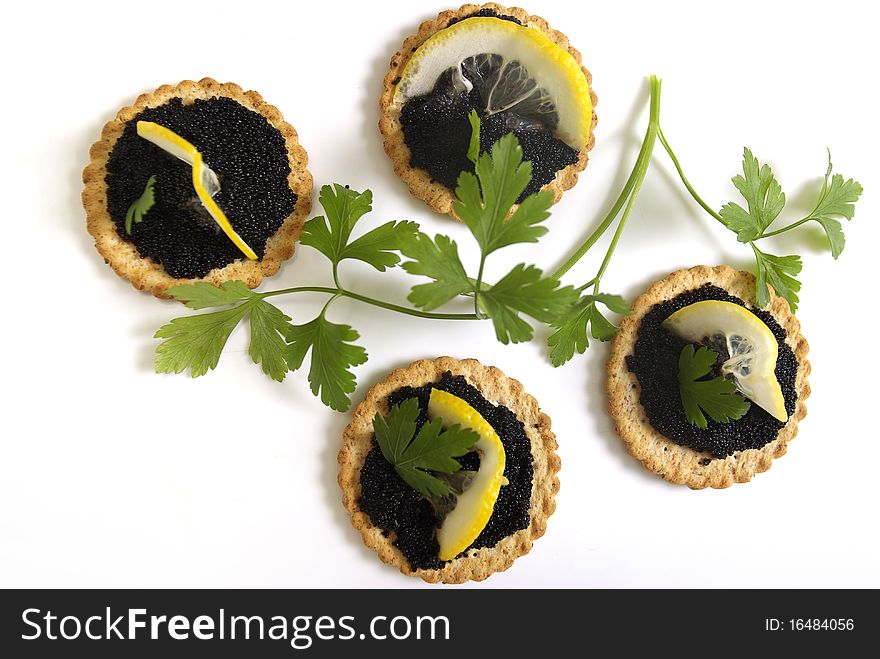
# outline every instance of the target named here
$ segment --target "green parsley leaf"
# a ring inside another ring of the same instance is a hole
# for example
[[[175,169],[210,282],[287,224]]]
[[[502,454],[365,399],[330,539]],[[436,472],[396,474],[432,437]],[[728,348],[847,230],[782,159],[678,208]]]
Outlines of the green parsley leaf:
[[[399,460],[405,448],[410,444],[414,437],[420,412],[418,399],[410,398],[390,408],[388,424],[378,412],[374,417],[374,430],[377,442],[386,460],[393,465]]]
[[[456,192],[457,200],[453,205],[454,212],[463,220],[479,243],[484,257],[502,247],[516,243],[535,242],[548,231],[545,226],[535,226],[550,216],[548,210],[554,199],[551,191],[543,191],[526,199],[508,220],[512,208],[531,180],[532,170],[531,162],[523,161],[522,149],[515,135],[510,132],[494,144],[490,152],[481,155],[475,166],[476,175],[469,172],[463,172],[459,177]]]
[[[365,363],[367,359],[367,353],[363,348],[352,343],[360,336],[351,326],[331,323],[322,314],[314,320],[303,325],[292,325],[287,332],[289,344],[286,351],[286,359],[290,370],[297,370],[302,364],[307,353],[311,351],[310,369],[308,375],[308,380],[313,394],[320,397],[324,404],[338,411],[347,411],[351,402],[349,396],[356,388],[356,378],[349,368]]]
[[[756,259],[757,270],[756,285],[756,301],[759,308],[765,308],[770,302],[770,296],[767,284],[771,285],[776,293],[788,301],[792,314],[796,311],[799,299],[797,293],[801,287],[801,283],[796,278],[802,268],[802,261],[799,255],[776,256],[762,252],[752,244]]]
[[[829,150],[828,157],[828,165],[821,194],[813,212],[808,216],[810,220],[815,220],[823,227],[829,240],[833,258],[837,259],[844,249],[845,239],[841,223],[836,218],[852,219],[855,211],[855,204],[863,191],[862,185],[852,179],[845,180],[840,174],[831,175],[833,167]]]
[[[335,183],[333,186],[326,185],[321,188],[319,199],[327,217],[318,216],[305,223],[300,242],[316,249],[326,256],[335,265],[341,260],[353,229],[358,220],[371,210],[372,194],[370,190],[360,193]]]
[[[764,231],[778,216],[785,204],[785,197],[768,164],[761,165],[749,149],[744,148],[743,175],[737,175],[731,180],[747,202],[748,210],[732,202],[725,205],[720,212],[722,220],[729,229],[737,233],[738,240],[742,242],[750,242],[760,237]]]
[[[481,123],[479,115],[474,108],[469,112],[468,117],[471,128],[471,135],[467,155],[468,160],[476,165],[480,154],[480,133]]]
[[[250,325],[249,353],[254,363],[261,364],[263,372],[276,381],[283,381],[288,370],[285,357],[286,343],[285,339],[291,329],[290,318],[239,281],[222,282],[219,287],[203,282],[169,288],[168,293],[194,310],[241,303],[230,309],[175,319],[158,330],[154,337],[168,339],[157,347],[156,372],[179,373],[189,368],[193,377],[198,377],[215,368],[224,347],[232,331],[241,320],[249,315]]]
[[[167,291],[173,298],[184,303],[188,307],[192,309],[201,309],[231,304],[249,299],[255,295],[243,281],[225,281],[218,286],[205,282],[199,282],[171,287]]]
[[[678,375],[681,399],[687,419],[690,423],[702,429],[707,429],[707,421],[703,413],[704,410],[715,422],[724,423],[741,418],[750,408],[750,402],[735,393],[736,388],[734,383],[722,377],[706,380],[701,379],[708,375],[718,358],[718,353],[701,346],[696,352],[691,344],[684,346],[680,354]]]
[[[250,311],[250,340],[248,352],[253,362],[261,365],[263,372],[274,380],[279,382],[283,381],[289,368],[286,359],[287,343],[285,339],[291,335],[292,326],[290,318],[273,305],[260,299],[255,299],[249,303]]]
[[[531,340],[533,333],[532,327],[519,316],[521,312],[541,322],[549,323],[562,314],[577,300],[577,293],[572,286],[560,287],[557,279],[550,277],[542,278],[542,271],[532,265],[518,264],[494,286],[480,292],[478,303],[482,311],[492,319],[497,339],[504,344],[511,342],[516,343]]]
[[[547,219],[550,215],[549,209],[554,204],[553,192],[549,190],[544,190],[526,197],[519,205],[511,217],[498,228],[492,246],[493,250],[512,244],[528,242],[537,242],[539,237],[549,232],[546,226],[533,226]]]
[[[131,204],[126,213],[125,220],[125,230],[127,235],[131,235],[133,223],[138,224],[142,222],[143,218],[155,203],[154,187],[156,180],[156,175],[152,175],[148,179],[143,192],[140,197]]]
[[[841,222],[837,220],[826,217],[813,218],[820,224],[825,232],[829,242],[833,258],[837,259],[842,252],[845,246],[845,236]]]
[[[426,497],[444,496],[450,493],[449,487],[430,472],[450,474],[460,470],[461,464],[453,458],[468,454],[479,439],[478,433],[455,425],[443,431],[441,419],[433,419],[424,424],[418,434],[413,438],[419,414],[418,399],[410,398],[391,408],[387,424],[378,412],[373,419],[376,438],[385,459],[392,465],[403,480]]]
[[[418,231],[418,225],[413,222],[389,222],[369,231],[360,237],[349,243],[352,231],[361,217],[371,210],[372,194],[369,190],[362,193],[337,185],[322,187],[319,198],[327,217],[318,216],[305,223],[301,239],[303,244],[313,247],[322,253],[335,265],[346,259],[360,260],[369,264],[381,272],[398,264],[400,259],[396,253],[402,241]]]
[[[473,286],[467,275],[459,257],[456,243],[445,235],[437,235],[434,240],[423,233],[417,232],[405,237],[401,245],[401,252],[413,261],[403,262],[402,268],[411,274],[426,276],[436,281],[414,286],[407,299],[416,306],[429,311],[438,307],[459,295],[473,290]]]
[[[550,324],[558,330],[548,337],[551,363],[557,367],[572,359],[575,353],[583,354],[589,345],[587,329],[588,324],[593,338],[602,341],[610,341],[619,329],[607,319],[598,308],[597,303],[602,303],[612,312],[624,315],[630,314],[630,306],[622,296],[599,293],[595,295],[584,295],[565,313],[554,319]]]
[[[384,272],[387,267],[393,267],[399,263],[400,257],[395,253],[405,241],[415,235],[420,227],[417,223],[408,221],[400,222],[391,221],[369,231],[346,246],[341,253],[340,260],[349,259],[359,260],[368,263],[380,272]]]
[[[231,333],[248,311],[248,305],[244,304],[232,308],[209,313],[177,318],[159,328],[153,337],[167,339],[157,346],[155,368],[157,373],[180,373],[189,368],[192,378],[201,376],[216,367],[223,349]]]

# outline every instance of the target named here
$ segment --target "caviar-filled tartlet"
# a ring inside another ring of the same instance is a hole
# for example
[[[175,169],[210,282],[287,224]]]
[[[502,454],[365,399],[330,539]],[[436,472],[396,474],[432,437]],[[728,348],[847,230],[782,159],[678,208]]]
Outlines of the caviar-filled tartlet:
[[[806,414],[805,400],[810,394],[808,345],[786,300],[770,292],[770,304],[762,310],[755,305],[755,278],[750,274],[723,266],[713,267],[699,266],[678,271],[655,283],[635,301],[632,314],[624,319],[614,340],[607,370],[610,412],[629,451],[649,469],[671,482],[685,484],[694,489],[723,488],[750,480],[757,473],[769,470],[773,459],[785,454],[788,442],[796,436],[798,423]]]
[[[518,381],[476,361],[444,357],[416,362],[394,372],[370,390],[365,400],[354,410],[351,423],[346,428],[339,457],[339,484],[343,491],[343,502],[367,546],[376,550],[383,561],[428,582],[461,583],[470,580],[479,581],[510,566],[516,558],[529,552],[534,540],[543,535],[559,489],[557,446],[549,419]]]
[[[87,215],[87,225],[105,262],[137,288],[164,298],[169,287],[203,280],[215,284],[228,280],[243,280],[252,288],[278,271],[281,262],[291,256],[310,207],[312,179],[306,168],[308,159],[293,127],[284,121],[279,111],[254,91],[243,91],[238,85],[205,78],[198,82],[184,81],[175,86],[166,85],[138,97],[133,105],[120,109],[115,118],[104,126],[100,140],[90,147],[91,162],[83,171],[84,188],[82,196]]]
[[[380,101],[380,129],[384,137],[384,147],[397,173],[408,185],[411,193],[440,213],[451,213],[457,178],[462,171],[475,169],[468,156],[472,128],[468,114],[475,109],[480,118],[480,151],[485,152],[502,136],[513,131],[521,143],[525,159],[532,162],[532,180],[519,201],[542,188],[553,190],[555,201],[576,183],[579,172],[585,168],[594,137],[596,97],[591,87],[592,75],[581,64],[581,56],[564,34],[551,28],[543,18],[530,15],[524,10],[491,3],[480,6],[470,4],[438,14],[437,18],[422,23],[417,33],[407,38],[400,51],[393,56]]]

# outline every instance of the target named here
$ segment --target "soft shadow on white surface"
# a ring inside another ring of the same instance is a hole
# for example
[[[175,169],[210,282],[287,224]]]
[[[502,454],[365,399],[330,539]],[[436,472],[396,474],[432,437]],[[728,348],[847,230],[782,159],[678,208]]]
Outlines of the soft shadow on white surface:
[[[365,557],[373,552],[366,547],[359,532],[352,526],[351,519],[342,502],[342,492],[338,482],[339,465],[337,459],[342,443],[343,432],[350,420],[350,415],[346,413],[334,413],[326,425],[327,429],[324,446],[320,453],[321,467],[321,481],[324,488],[327,513],[332,517],[334,524],[340,531],[346,542],[359,548],[359,554]]]
[[[87,230],[85,212],[82,201],[83,181],[83,170],[90,161],[89,150],[92,144],[99,141],[104,124],[114,116],[104,113],[102,118],[94,120],[77,132],[75,140],[71,142],[69,152],[65,151],[65,157],[59,159],[65,164],[66,199],[65,204],[67,221],[63,224],[73,235],[72,237],[79,250],[86,255],[97,271],[107,267],[103,262],[103,258],[96,252],[94,240]]]
[[[601,135],[601,117],[597,126],[597,144],[602,140],[619,142],[620,154],[613,177],[601,201],[591,200],[591,208],[598,209],[582,234],[572,245],[579,245],[594,231],[618,197],[629,176],[641,144],[640,121],[647,107],[650,96],[650,89],[646,81],[634,100],[630,110],[623,122],[623,128],[606,136]],[[598,166],[591,161],[596,157],[596,147],[594,147],[585,170],[580,173],[579,179],[590,176],[591,168]],[[546,268],[549,273],[564,263],[570,254],[566,253],[556,261],[554,269]],[[601,98],[597,107],[597,115],[601,110]],[[593,250],[599,250],[594,246]]]
[[[375,210],[357,232],[390,220],[418,220],[426,233],[445,233],[459,242],[464,263],[473,264],[474,250],[463,226],[431,212],[394,174],[377,126],[378,101],[389,60],[419,24],[447,6],[387,0],[378,8],[355,3],[282,5],[253,0],[247,11],[227,0],[204,7],[158,0],[151,13],[120,4],[111,12],[87,1],[53,9],[54,21],[41,20],[39,5],[14,5],[10,32],[0,44],[17,101],[0,107],[8,132],[2,179],[12,184],[6,200],[12,243],[41,247],[7,253],[9,317],[1,327],[8,387],[2,448],[7,471],[0,484],[0,581],[18,586],[195,586],[424,587],[380,562],[351,526],[338,489],[336,457],[349,416],[327,410],[310,394],[306,367],[280,384],[269,381],[247,357],[247,329],[235,332],[217,370],[202,378],[152,375],[155,329],[190,310],[137,292],[102,263],[85,228],[80,175],[104,123],[142,91],[204,73],[258,90],[295,126],[309,155],[316,186],[336,181],[375,191]],[[442,323],[401,316],[343,299],[333,304],[328,317],[358,329],[371,360],[358,369],[354,405],[394,368],[438,354],[477,358],[520,380],[552,419],[563,461],[557,511],[531,553],[506,572],[474,586],[696,587],[873,586],[880,584],[873,513],[872,461],[852,458],[866,453],[862,410],[871,408],[873,387],[841,354],[840,324],[859,312],[870,319],[865,282],[872,281],[877,239],[873,119],[875,89],[865,83],[877,52],[872,23],[845,19],[858,5],[840,0],[841,12],[825,12],[817,2],[797,14],[797,30],[778,30],[793,14],[780,4],[742,0],[735,12],[689,1],[674,12],[655,3],[579,3],[544,0],[530,10],[544,16],[583,52],[599,93],[597,145],[579,182],[554,209],[550,233],[537,244],[511,247],[490,263],[492,278],[519,261],[553,270],[605,215],[631,170],[647,121],[647,71],[664,77],[661,122],[695,188],[714,209],[737,196],[729,178],[739,172],[744,143],[773,167],[790,201],[781,223],[812,210],[829,145],[837,167],[866,186],[853,222],[843,222],[849,242],[839,261],[831,259],[814,228],[766,241],[768,252],[804,255],[801,321],[812,348],[810,411],[787,455],[749,484],[701,494],[668,484],[630,457],[607,415],[604,370],[609,347],[598,342],[559,370],[549,366],[543,345],[500,346],[489,323]],[[669,271],[699,263],[755,268],[751,251],[691,201],[659,146],[637,203],[602,285],[632,300]],[[171,11],[178,21],[214,35],[236,35],[238,48],[132,49],[130,21],[144,34],[163,34]],[[404,305],[409,288],[424,279],[352,263],[340,275],[355,290]],[[311,248],[303,248],[260,290],[329,282],[328,264]],[[278,306],[299,324],[315,318],[325,298],[312,294],[278,299]],[[775,48],[724,49],[709,22]],[[579,284],[594,275],[609,236],[564,279]],[[830,31],[849,35],[835,43],[834,55],[803,46]],[[839,102],[815,106],[815,80],[831,81]],[[292,35],[289,21],[266,22],[264,12],[284,12],[302,28]]]
[[[418,25],[426,16],[411,24],[404,22],[395,35],[384,42],[381,47],[375,47],[375,56],[371,62],[360,102],[361,110],[361,129],[363,137],[369,147],[368,152],[372,164],[371,177],[380,177],[385,187],[395,191],[401,198],[405,199],[404,207],[413,213],[402,219],[416,219],[419,215],[433,213],[424,202],[410,195],[407,185],[394,173],[392,162],[384,152],[383,137],[379,128],[380,109],[378,103],[384,87],[384,78],[387,73],[392,56],[400,50],[405,39],[416,29]],[[375,198],[373,208],[377,208]],[[382,200],[378,202],[381,209]]]
[[[614,423],[608,413],[608,397],[606,387],[607,376],[606,365],[610,350],[610,344],[595,341],[588,350],[590,358],[585,360],[582,366],[587,369],[588,375],[586,382],[587,408],[593,431],[590,435],[601,437],[605,448],[625,470],[647,480],[654,480],[658,478],[642,467],[641,463],[629,453],[623,441],[616,433]]]
[[[699,233],[702,240],[719,248],[727,243],[709,228],[717,221],[706,213],[688,193],[672,166],[665,151],[659,141],[655,146],[651,165],[645,178],[653,177],[652,182],[658,189],[662,184],[664,196],[670,197],[670,201],[667,214],[675,217],[676,222],[681,224],[684,231],[691,231],[695,230]],[[674,246],[675,240],[668,230],[666,234],[658,237],[667,243],[670,247]],[[641,237],[642,241],[650,240],[654,237],[649,235]],[[679,218],[680,213],[683,217]]]
[[[824,256],[831,258],[830,246],[827,236],[818,222],[809,222],[789,232],[761,241],[761,249],[776,254],[799,254],[803,256]],[[773,230],[780,228],[809,215],[815,209],[825,178],[817,177],[802,184],[791,194],[786,196],[786,206],[780,215],[769,229]],[[850,222],[842,218],[838,218],[842,225],[845,235],[850,228]]]
[[[783,221],[791,215],[791,219],[800,219],[799,217],[795,218],[796,215],[805,216],[812,212],[815,208],[821,192],[824,181],[824,176],[819,176],[801,183],[794,191],[788,190],[786,193],[786,205],[781,217],[776,221]],[[784,182],[780,181],[784,192],[787,189]],[[835,170],[832,174],[837,174],[841,172]]]
[[[155,373],[156,348],[161,340],[152,338],[156,331],[165,323],[176,317],[195,313],[177,302],[174,307],[170,304],[162,306],[167,307],[167,319],[156,323],[152,316],[148,319],[140,319],[132,325],[132,335],[135,342],[138,347],[135,352],[133,362],[134,367],[141,373]]]

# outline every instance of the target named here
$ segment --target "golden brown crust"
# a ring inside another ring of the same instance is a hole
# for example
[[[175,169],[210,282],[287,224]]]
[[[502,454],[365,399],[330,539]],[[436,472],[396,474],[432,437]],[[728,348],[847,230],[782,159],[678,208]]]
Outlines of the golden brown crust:
[[[494,572],[507,570],[516,558],[529,552],[534,541],[545,533],[548,518],[555,511],[555,496],[559,489],[558,471],[561,463],[555,451],[558,447],[549,417],[540,411],[537,401],[525,392],[520,382],[508,377],[497,368],[483,365],[474,359],[459,360],[449,357],[442,357],[432,360],[421,360],[394,371],[384,380],[371,388],[363,402],[354,410],[351,421],[343,434],[343,444],[338,456],[339,468],[338,482],[343,492],[343,502],[351,517],[352,524],[362,534],[365,545],[377,551],[383,562],[396,566],[406,575],[416,575],[428,582],[459,583],[484,580]],[[532,446],[533,464],[533,480],[529,526],[500,541],[495,547],[469,551],[464,555],[447,562],[441,570],[412,569],[408,560],[394,544],[394,533],[385,538],[381,529],[373,525],[369,517],[360,510],[358,502],[361,494],[360,471],[372,446],[374,414],[388,415],[388,395],[404,386],[418,387],[439,380],[445,371],[464,376],[489,402],[506,405],[522,423]]]
[[[175,86],[164,85],[152,92],[140,95],[132,105],[120,109],[115,118],[104,126],[100,140],[91,146],[89,165],[84,169],[82,201],[86,211],[88,232],[94,237],[98,251],[117,274],[131,282],[134,287],[162,298],[169,297],[165,291],[172,286],[201,280],[216,284],[229,280],[242,280],[251,288],[258,286],[263,278],[275,274],[283,261],[292,255],[303,225],[311,209],[312,178],[307,169],[308,155],[299,144],[296,130],[283,120],[281,113],[274,107],[266,103],[256,91],[245,91],[234,83],[219,83],[209,77],[197,82],[186,80]],[[182,98],[184,103],[215,97],[227,97],[260,114],[285,137],[291,173],[288,178],[291,190],[297,194],[296,208],[266,244],[264,257],[257,261],[241,258],[222,268],[216,268],[200,279],[184,279],[171,277],[161,265],[148,258],[141,257],[134,245],[120,237],[107,209],[106,165],[115,144],[126,124],[146,108],[159,106],[176,97]]]
[[[626,444],[630,452],[650,470],[672,483],[685,484],[694,489],[728,487],[734,483],[748,482],[755,474],[769,470],[773,459],[785,454],[788,443],[796,436],[799,422],[806,414],[805,400],[811,394],[807,378],[811,369],[807,356],[810,347],[800,331],[800,323],[791,312],[787,301],[771,292],[771,303],[766,309],[787,332],[786,342],[793,351],[799,364],[795,384],[797,399],[795,410],[774,440],[759,449],[742,450],[722,459],[681,446],[663,436],[651,426],[639,401],[640,389],[637,378],[626,368],[626,357],[632,354],[642,318],[656,304],[706,284],[718,286],[751,305],[755,306],[755,279],[751,274],[723,266],[698,266],[685,270],[680,270],[655,283],[635,301],[632,314],[624,319],[612,344],[611,355],[607,366],[609,407],[617,432]]]
[[[592,75],[582,64],[581,52],[571,46],[566,35],[551,28],[544,18],[531,15],[522,8],[510,8],[494,3],[480,5],[466,4],[458,9],[441,12],[436,18],[422,23],[417,33],[408,37],[400,50],[392,57],[389,70],[384,79],[384,90],[380,100],[380,130],[384,138],[384,149],[392,161],[395,173],[408,185],[411,194],[422,199],[435,211],[455,217],[452,208],[454,193],[441,183],[432,180],[429,174],[424,170],[410,166],[410,152],[405,143],[400,119],[401,107],[393,102],[394,92],[399,75],[416,49],[435,33],[447,27],[453,20],[465,18],[483,9],[490,9],[500,14],[514,17],[527,25],[539,29],[558,45],[569,52],[581,68],[590,87],[590,95],[593,109],[588,143],[580,150],[577,162],[558,171],[554,180],[543,187],[554,192],[554,203],[558,202],[564,192],[576,184],[579,174],[587,165],[589,151],[593,148],[595,141],[594,131],[597,123],[595,108],[598,100],[592,87]]]

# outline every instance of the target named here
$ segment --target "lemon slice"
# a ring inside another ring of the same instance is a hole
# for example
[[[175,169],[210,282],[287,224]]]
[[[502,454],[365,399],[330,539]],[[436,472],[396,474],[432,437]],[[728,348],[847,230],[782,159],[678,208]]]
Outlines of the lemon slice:
[[[137,132],[139,136],[153,143],[172,155],[191,165],[193,186],[201,203],[225,234],[248,259],[257,260],[258,256],[246,243],[233,228],[225,215],[213,198],[220,190],[219,180],[215,172],[203,162],[202,154],[189,142],[171,130],[153,122],[137,121]]]
[[[675,312],[663,322],[663,326],[687,341],[704,344],[721,351],[729,357],[721,366],[722,375],[729,377],[735,382],[738,391],[780,421],[785,422],[788,418],[780,385],[775,375],[775,370],[778,354],[778,344],[776,338],[764,322],[743,306],[729,302],[713,300],[706,300],[689,305]]]
[[[401,104],[411,99],[431,92],[440,76],[451,68],[455,89],[469,92],[476,86],[484,105],[484,116],[510,110],[524,120],[537,122],[555,132],[559,139],[578,151],[585,146],[589,138],[592,110],[588,80],[573,56],[550,39],[539,29],[492,17],[473,17],[458,22],[434,34],[419,47],[404,67],[395,91],[394,101]]]
[[[441,560],[450,560],[470,546],[483,530],[491,517],[500,489],[504,480],[505,452],[500,439],[494,429],[477,411],[461,398],[437,389],[431,389],[427,415],[432,418],[440,418],[448,425],[457,424],[474,431],[480,436],[474,448],[480,455],[480,465],[469,486],[458,498],[454,508],[448,513],[436,534],[440,549],[439,556]]]

